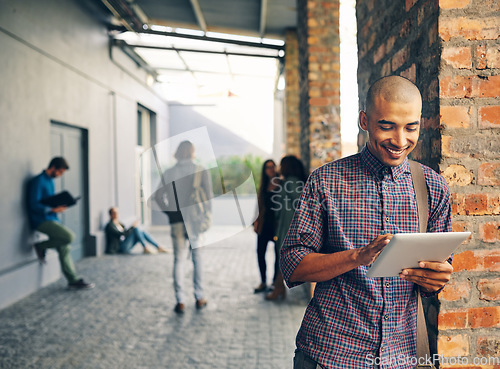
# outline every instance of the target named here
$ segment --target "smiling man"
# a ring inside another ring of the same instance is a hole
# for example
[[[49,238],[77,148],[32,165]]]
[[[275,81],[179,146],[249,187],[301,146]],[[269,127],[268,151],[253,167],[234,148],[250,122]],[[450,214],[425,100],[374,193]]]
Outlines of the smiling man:
[[[416,317],[417,305],[415,291],[417,284],[427,297],[440,291],[451,277],[452,267],[450,263],[423,262],[421,268],[403,270],[399,277],[374,279],[365,277],[368,268],[395,233],[418,232],[418,212],[407,155],[416,147],[419,135],[422,101],[418,88],[407,79],[391,75],[375,82],[368,92],[365,111],[359,112],[360,127],[368,133],[368,143],[360,153],[322,166],[312,173],[306,185],[281,251],[280,263],[285,280],[290,287],[306,282],[317,282],[315,293],[308,306],[296,340],[297,348],[293,368],[411,368],[416,354]],[[429,195],[429,207],[428,232],[451,232],[450,195],[446,181],[430,168],[422,165]]]

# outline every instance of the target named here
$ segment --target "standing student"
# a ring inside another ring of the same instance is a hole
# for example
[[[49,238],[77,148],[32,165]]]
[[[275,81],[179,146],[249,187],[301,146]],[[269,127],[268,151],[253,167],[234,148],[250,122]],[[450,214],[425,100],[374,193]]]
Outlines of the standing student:
[[[178,162],[163,174],[164,183],[163,188],[156,192],[156,201],[169,218],[174,255],[174,266],[173,271],[175,295],[177,302],[174,309],[176,313],[182,314],[185,309],[184,266],[189,251],[193,264],[193,276],[195,307],[202,310],[207,304],[203,283],[203,248],[199,246],[200,228],[200,219],[193,216],[189,217],[188,209],[194,207],[193,196],[197,186],[203,192],[208,201],[210,207],[210,200],[213,196],[211,179],[207,170],[194,163],[195,153],[195,146],[189,141],[184,141],[179,144],[174,156]],[[195,184],[197,180],[200,184]]]
[[[304,166],[300,160],[293,155],[289,155],[282,158],[280,162],[281,183],[272,198],[273,208],[276,214],[275,253],[277,262],[279,263],[280,250],[291,223],[294,213],[302,192],[307,177]],[[275,300],[280,298],[284,299],[286,295],[286,290],[281,272],[278,267],[277,274],[275,278],[273,291],[266,295],[266,300]]]
[[[54,179],[62,176],[69,167],[67,161],[62,157],[54,157],[50,162],[48,168],[30,180],[28,198],[29,217],[32,228],[47,235],[49,239],[34,245],[37,256],[41,263],[45,263],[46,250],[52,248],[57,251],[62,272],[68,283],[68,287],[74,289],[88,289],[96,286],[92,283],[88,283],[77,276],[72,258],[70,252],[70,245],[74,238],[74,234],[71,230],[60,223],[58,214],[63,213],[68,208],[65,206],[60,206],[53,208],[43,205],[41,201],[55,194],[55,188]]]
[[[359,126],[368,133],[368,143],[360,153],[322,166],[310,175],[281,251],[281,266],[285,280],[290,287],[309,281],[317,283],[314,295],[307,308],[296,340],[295,369],[319,366],[323,368],[412,368],[411,359],[416,357],[416,323],[417,301],[415,292],[418,288],[423,297],[437,294],[450,279],[453,268],[449,261],[439,262],[422,261],[419,268],[403,270],[398,277],[377,279],[365,277],[368,268],[395,233],[419,232],[419,227],[416,200],[407,156],[416,146],[419,135],[422,101],[418,88],[407,79],[391,75],[375,82],[368,91],[365,110],[359,113]],[[451,232],[450,193],[444,178],[431,169],[422,165],[429,196],[428,232]],[[406,360],[397,361],[398,357]]]
[[[261,282],[254,290],[255,293],[264,292],[268,290],[267,279],[267,273],[266,254],[268,243],[274,241],[276,220],[274,207],[271,199],[279,185],[279,178],[276,171],[276,165],[274,161],[270,159],[264,162],[262,168],[261,177],[258,195],[258,216],[254,224],[254,230],[257,234],[257,257]],[[273,284],[279,272],[278,258],[275,258]]]

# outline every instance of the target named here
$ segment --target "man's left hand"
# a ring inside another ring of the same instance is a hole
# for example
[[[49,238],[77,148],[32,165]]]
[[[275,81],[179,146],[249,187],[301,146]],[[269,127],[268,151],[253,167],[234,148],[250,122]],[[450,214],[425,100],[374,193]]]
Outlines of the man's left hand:
[[[447,261],[441,263],[439,262],[432,262],[426,261],[418,263],[420,268],[409,268],[405,269],[400,273],[400,277],[405,280],[412,282],[421,286],[425,292],[436,292],[446,284],[450,280],[453,269],[452,265]]]

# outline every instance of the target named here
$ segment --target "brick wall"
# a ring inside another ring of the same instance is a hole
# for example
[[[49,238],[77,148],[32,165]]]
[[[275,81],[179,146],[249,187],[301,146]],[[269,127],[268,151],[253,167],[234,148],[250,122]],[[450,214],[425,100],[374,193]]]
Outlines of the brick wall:
[[[301,157],[300,142],[300,135],[301,134],[299,104],[300,99],[299,82],[299,58],[297,34],[296,30],[289,30],[286,32],[285,55],[285,81],[286,85],[285,96],[285,114],[286,124],[285,128],[286,154]]]
[[[438,18],[438,7],[436,1],[395,0],[358,0],[356,6],[358,29],[358,47],[359,59],[358,76],[360,109],[364,109],[364,104],[369,86],[379,78],[389,75],[401,75],[416,83],[422,94],[423,102],[421,134],[418,145],[412,154],[413,158],[437,170],[439,161],[440,134],[439,129],[439,107],[438,84],[439,61]],[[360,148],[365,145],[366,139],[363,135],[359,141]]]
[[[442,159],[440,168],[450,187],[452,195],[453,228],[457,231],[466,229],[473,232],[471,239],[459,249],[455,257],[453,279],[441,295],[442,308],[439,318],[440,337],[438,343],[439,351],[445,356],[485,357],[496,357],[500,360],[500,159],[500,6],[498,1],[449,0],[440,2],[439,35],[442,44],[441,65],[439,76],[440,122],[442,129]],[[500,368],[500,362],[495,366],[482,366]]]
[[[453,227],[454,231],[469,230],[474,234],[455,254],[453,279],[440,295],[441,309],[439,316],[439,353],[446,357],[465,356],[470,365],[444,364],[444,368],[500,368],[492,363],[473,365],[474,357],[500,357],[500,125],[500,2],[496,0],[396,0],[357,0],[359,66],[358,74],[360,105],[364,102],[368,86],[380,77],[391,74],[402,75],[416,82],[423,95],[422,133],[413,157],[441,173],[449,183],[452,194]]]
[[[341,157],[340,121],[340,50],[339,27],[339,0],[298,0],[298,29],[299,53],[301,76],[301,101],[306,112],[302,111],[301,122],[308,127],[302,128],[302,135],[306,137],[309,153],[309,167],[313,169],[327,162]]]

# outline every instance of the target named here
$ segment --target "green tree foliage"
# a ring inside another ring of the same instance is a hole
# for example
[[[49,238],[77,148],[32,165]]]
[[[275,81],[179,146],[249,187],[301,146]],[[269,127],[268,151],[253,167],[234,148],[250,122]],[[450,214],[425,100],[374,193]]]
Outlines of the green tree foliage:
[[[238,188],[238,194],[249,195],[254,194],[254,189],[258,190],[263,162],[264,160],[260,157],[249,154],[242,157],[237,155],[222,157],[218,157],[217,162],[220,176],[222,179],[223,186],[222,191],[226,193],[235,189]],[[214,185],[214,195],[217,196],[221,195],[221,189]],[[212,173],[212,182],[218,181],[219,179],[215,173]],[[250,178],[250,174],[253,174],[253,184]]]

